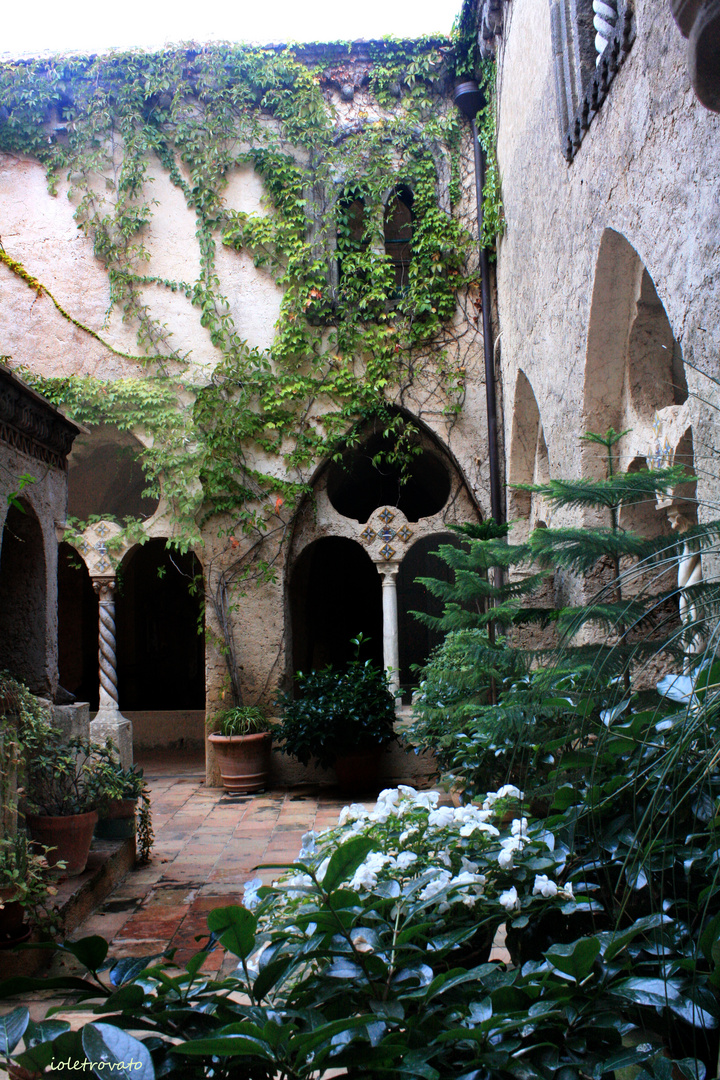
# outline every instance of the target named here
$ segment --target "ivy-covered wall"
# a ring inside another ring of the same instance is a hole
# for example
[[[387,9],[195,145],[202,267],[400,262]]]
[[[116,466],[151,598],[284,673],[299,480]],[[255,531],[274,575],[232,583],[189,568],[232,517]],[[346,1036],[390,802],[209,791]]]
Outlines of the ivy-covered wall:
[[[0,67],[0,351],[50,398],[84,423],[132,431],[142,441],[148,488],[161,503],[145,531],[195,550],[204,567],[208,628],[208,708],[230,691],[252,700],[271,700],[276,683],[288,678],[287,556],[297,517],[326,465],[371,426],[383,431],[401,472],[433,437],[471,502],[488,513],[487,467],[472,156],[467,125],[452,105],[452,79],[459,67],[457,45],[448,40],[266,49],[220,46],[189,50],[10,63]],[[387,220],[402,200],[412,217],[412,257],[385,243]],[[497,174],[489,169],[490,208],[497,213]],[[492,238],[498,221],[490,214],[486,234]],[[482,130],[491,139],[490,108]]]

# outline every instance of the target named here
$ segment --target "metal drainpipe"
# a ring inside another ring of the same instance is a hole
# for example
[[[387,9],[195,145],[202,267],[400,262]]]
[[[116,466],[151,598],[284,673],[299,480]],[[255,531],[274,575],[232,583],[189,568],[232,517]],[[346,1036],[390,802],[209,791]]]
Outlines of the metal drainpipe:
[[[482,244],[484,214],[483,193],[485,177],[484,152],[480,143],[476,121],[476,114],[485,102],[476,82],[466,81],[457,85],[454,94],[454,102],[471,122],[474,152],[479,254],[480,259],[482,312],[489,462],[490,478],[491,513],[496,523],[502,523],[504,516],[498,450],[497,423],[497,411],[495,385],[494,356],[491,321],[491,301],[488,251]]]

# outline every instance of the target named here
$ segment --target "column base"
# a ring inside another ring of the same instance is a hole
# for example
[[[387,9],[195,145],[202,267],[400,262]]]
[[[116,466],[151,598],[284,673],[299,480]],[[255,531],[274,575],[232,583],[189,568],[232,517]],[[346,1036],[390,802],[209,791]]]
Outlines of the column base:
[[[113,742],[117,750],[122,767],[128,769],[133,763],[133,731],[131,721],[125,718],[117,709],[99,709],[95,718],[90,723],[90,737],[93,742],[104,743],[109,737]]]

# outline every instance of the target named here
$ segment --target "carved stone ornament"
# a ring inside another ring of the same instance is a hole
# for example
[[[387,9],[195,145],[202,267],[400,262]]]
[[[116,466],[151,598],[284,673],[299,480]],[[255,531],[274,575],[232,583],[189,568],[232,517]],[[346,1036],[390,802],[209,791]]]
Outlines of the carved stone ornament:
[[[83,429],[68,419],[6,367],[0,363],[0,441],[29,457],[63,471],[67,470],[67,458],[75,438]]]

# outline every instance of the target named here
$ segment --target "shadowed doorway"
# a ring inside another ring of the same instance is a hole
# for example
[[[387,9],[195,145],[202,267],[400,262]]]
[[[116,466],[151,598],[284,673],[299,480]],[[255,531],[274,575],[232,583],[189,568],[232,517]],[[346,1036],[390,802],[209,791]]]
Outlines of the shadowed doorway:
[[[372,659],[381,667],[383,659],[382,638],[382,583],[376,568],[363,548],[353,540],[336,537],[318,539],[302,551],[295,564],[290,585],[290,598],[293,644],[293,671],[318,670],[328,665],[341,666],[354,657],[354,649],[350,642],[360,631],[369,641],[361,651],[361,659]]]

